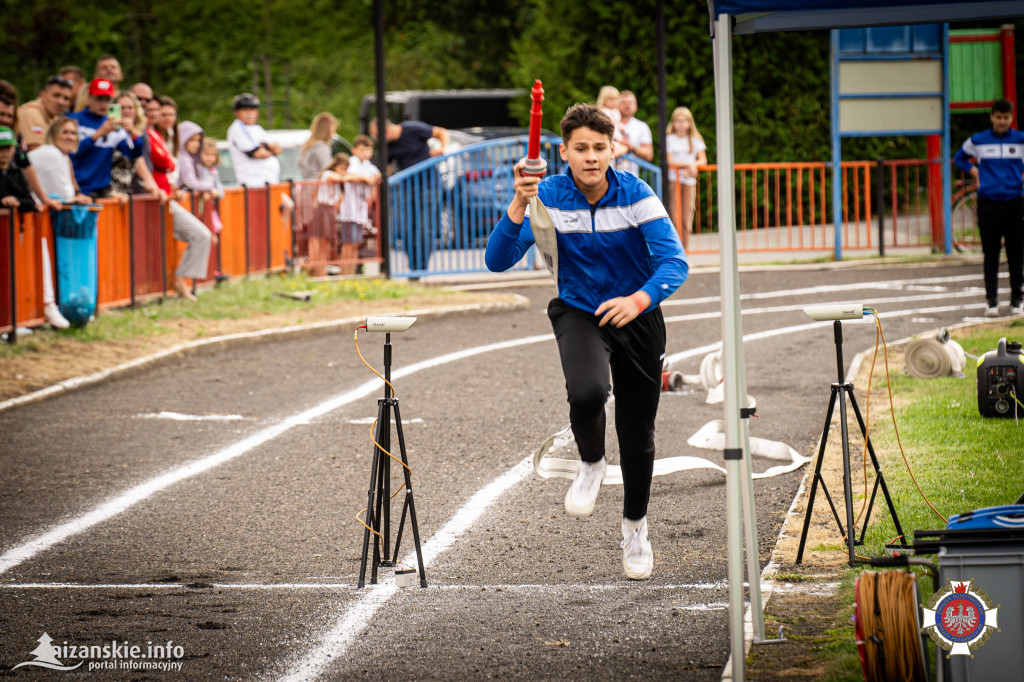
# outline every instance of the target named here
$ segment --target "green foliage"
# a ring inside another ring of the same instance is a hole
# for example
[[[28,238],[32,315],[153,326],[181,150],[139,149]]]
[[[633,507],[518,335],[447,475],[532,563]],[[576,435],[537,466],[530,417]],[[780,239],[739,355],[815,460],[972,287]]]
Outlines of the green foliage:
[[[306,127],[316,113],[329,110],[340,120],[340,134],[350,138],[357,132],[359,101],[375,90],[373,0],[309,0],[299,5],[283,0],[182,0],[172,3],[138,0],[59,2],[55,0],[4,0],[0,24],[6,47],[0,54],[0,75],[17,85],[23,102],[32,98],[45,78],[64,64],[79,64],[90,76],[96,57],[107,52],[120,56],[127,84],[142,80],[178,100],[183,118],[197,121],[214,137],[222,137],[232,119],[230,100],[237,92],[254,91],[266,102],[263,55],[269,55],[273,96],[273,119],[267,127]],[[528,87],[539,77],[546,85],[546,128],[556,129],[562,112],[573,102],[594,100],[600,87],[608,84],[637,93],[640,117],[650,125],[657,141],[665,134],[657,126],[658,102],[655,9],[653,0],[637,2],[581,3],[564,0],[526,0],[520,3],[493,3],[488,0],[382,0],[385,17],[386,75],[388,89]],[[827,31],[741,36],[734,38],[734,73],[736,160],[742,162],[829,159],[829,39]],[[714,160],[715,145],[713,64],[706,3],[666,3],[667,108],[691,107]],[[923,157],[924,138],[852,138],[844,141],[844,159]],[[953,144],[988,124],[985,115],[953,116]],[[525,97],[515,113],[526,123],[528,102]],[[1017,21],[1018,36],[1024,34],[1024,22]],[[1024,64],[1018,64],[1018,81],[1024,76]]]

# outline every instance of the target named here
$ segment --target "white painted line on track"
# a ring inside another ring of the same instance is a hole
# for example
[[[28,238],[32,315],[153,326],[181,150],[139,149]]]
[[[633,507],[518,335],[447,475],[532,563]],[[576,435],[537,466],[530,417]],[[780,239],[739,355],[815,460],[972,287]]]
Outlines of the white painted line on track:
[[[896,288],[935,284],[954,284],[958,282],[968,281],[977,282],[981,279],[978,275],[958,275],[956,276],[893,280],[879,280],[867,282],[856,282],[840,285],[824,285],[792,289],[775,290],[763,292],[754,292],[740,295],[740,300],[756,300],[770,298],[839,292],[846,292],[856,290],[890,290]],[[721,296],[709,296],[677,300],[672,298],[661,303],[661,307],[666,307],[721,302]],[[1008,277],[1008,273],[1002,272],[999,277]]]
[[[0,575],[39,553],[121,513],[162,490],[248,453],[294,428],[380,390],[384,383],[378,379],[373,379],[352,390],[342,393],[259,431],[215,453],[183,465],[122,492],[90,511],[29,538],[0,554]],[[475,347],[431,358],[392,372],[392,378],[396,380],[420,371],[481,354],[554,339],[553,334],[545,334]]]
[[[0,591],[25,590],[113,590],[120,591],[166,589],[223,589],[265,591],[330,590],[360,590],[355,583],[211,583],[203,581],[187,582],[151,583],[107,583],[101,584],[79,583],[16,583],[0,584]],[[555,592],[578,591],[610,591],[624,589],[635,589],[640,585],[646,590],[728,590],[728,583],[704,583],[652,585],[648,583],[642,584],[625,580],[620,583],[595,585],[582,583],[570,584],[454,584],[428,585],[428,590],[458,591],[465,590],[472,591],[491,590],[502,591]]]
[[[225,415],[219,414],[197,415],[191,415],[167,411],[163,411],[158,413],[145,413],[136,415],[136,418],[151,419],[163,419],[175,421],[235,421],[244,420],[245,417],[238,415]]]
[[[348,648],[367,626],[375,614],[399,589],[392,580],[367,588],[367,593],[330,626],[313,650],[308,653],[291,666],[281,679],[302,682],[322,675],[332,663],[345,654]],[[501,495],[532,473],[532,453],[505,473],[497,477],[473,495],[452,517],[449,521],[422,546],[424,567],[429,567],[434,559],[449,548]],[[408,565],[415,565],[415,555],[411,554],[403,561]]]
[[[812,329],[831,326],[832,321],[821,321],[774,329],[743,335],[743,343],[756,340],[795,333]],[[917,308],[910,310],[879,312],[881,319],[916,315],[924,313],[933,313],[959,311],[974,308],[987,308],[987,303],[979,303],[927,308]],[[719,350],[722,345],[721,341],[666,356],[665,362],[669,364],[690,358],[704,355]],[[860,320],[847,320],[847,324],[864,324],[867,318]]]
[[[933,295],[915,295],[870,299],[872,300],[836,300],[825,303],[815,303],[815,305],[868,304],[872,307],[880,303],[905,303],[909,302],[933,300],[939,297]],[[768,314],[784,312],[802,311],[807,304],[790,304],[786,305],[741,309],[741,315]],[[701,313],[665,317],[665,323],[720,318],[722,313],[718,310]],[[984,290],[969,290],[965,291],[946,293],[940,297],[944,300],[962,298],[977,297]],[[1008,294],[1010,289],[1000,289],[999,294]]]

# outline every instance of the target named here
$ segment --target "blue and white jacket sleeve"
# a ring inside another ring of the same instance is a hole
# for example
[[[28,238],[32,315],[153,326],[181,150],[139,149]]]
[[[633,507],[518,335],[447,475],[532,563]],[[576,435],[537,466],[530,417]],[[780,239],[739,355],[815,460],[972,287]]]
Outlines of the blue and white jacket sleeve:
[[[662,203],[653,193],[643,201],[637,204],[637,221],[647,244],[654,271],[650,278],[641,288],[651,299],[650,309],[654,307],[670,296],[684,283],[688,276],[688,260],[675,228],[669,219]]]
[[[528,215],[521,224],[514,223],[505,212],[488,239],[485,254],[485,264],[491,272],[502,272],[508,270],[516,264],[534,243],[532,232]]]
[[[965,141],[954,157],[953,162],[956,166],[966,173],[970,173],[971,169],[974,167],[969,158],[976,156],[976,151],[973,136]]]

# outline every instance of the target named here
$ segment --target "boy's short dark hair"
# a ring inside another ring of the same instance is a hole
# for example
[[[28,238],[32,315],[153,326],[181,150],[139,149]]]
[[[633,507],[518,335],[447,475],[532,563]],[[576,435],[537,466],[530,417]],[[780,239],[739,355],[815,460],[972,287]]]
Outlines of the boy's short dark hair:
[[[998,99],[993,102],[991,109],[991,113],[1013,113],[1013,107],[1011,102],[1005,99]]]
[[[614,137],[615,127],[610,118],[599,108],[591,104],[577,103],[568,108],[560,123],[560,126],[563,142],[567,142],[577,129],[585,127],[608,136],[610,141]]]
[[[373,139],[367,135],[360,134],[356,136],[353,140],[352,144],[353,148],[361,146],[366,146],[373,147]]]

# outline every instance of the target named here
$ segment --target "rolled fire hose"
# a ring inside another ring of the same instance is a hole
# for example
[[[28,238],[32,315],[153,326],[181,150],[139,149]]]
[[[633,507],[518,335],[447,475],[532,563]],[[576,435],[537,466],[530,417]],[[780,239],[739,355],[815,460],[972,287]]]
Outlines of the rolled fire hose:
[[[960,344],[950,339],[948,330],[942,328],[934,336],[916,339],[909,343],[905,355],[905,369],[912,377],[924,379],[938,378],[952,375],[959,378],[964,377],[963,371],[966,366],[966,356]]]

